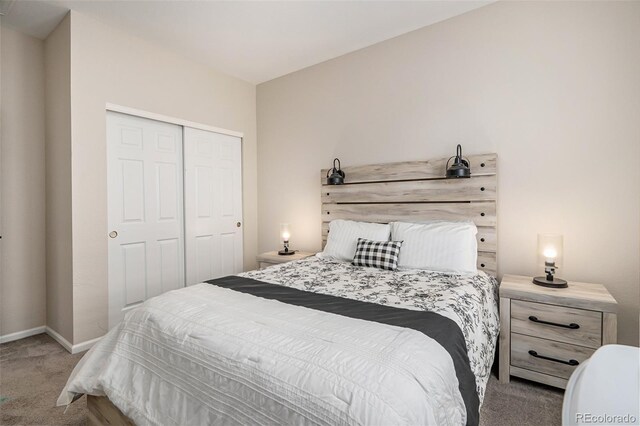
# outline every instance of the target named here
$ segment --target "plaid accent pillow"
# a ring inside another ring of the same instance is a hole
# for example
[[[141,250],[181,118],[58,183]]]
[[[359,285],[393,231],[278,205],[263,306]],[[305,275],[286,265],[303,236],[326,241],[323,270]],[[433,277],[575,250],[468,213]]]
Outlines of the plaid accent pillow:
[[[356,250],[352,263],[355,266],[373,267],[392,271],[397,269],[399,253],[403,241],[374,241],[362,238],[358,238]]]

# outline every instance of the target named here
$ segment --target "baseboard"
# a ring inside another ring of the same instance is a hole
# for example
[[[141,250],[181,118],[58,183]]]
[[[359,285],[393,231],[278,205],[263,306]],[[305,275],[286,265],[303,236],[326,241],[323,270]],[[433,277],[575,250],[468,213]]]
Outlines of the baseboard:
[[[72,344],[61,335],[54,330],[47,326],[46,329],[46,333],[63,346],[66,350],[72,354],[76,354],[85,351],[89,349],[103,337],[100,337],[76,344]]]
[[[0,344],[9,342],[21,339],[39,334],[45,333],[46,329],[46,326],[41,326],[30,329],[12,333],[6,335],[0,336]]]
[[[89,349],[103,337],[99,337],[77,344],[72,345],[72,349],[71,353],[74,354],[85,351]]]
[[[77,344],[72,345],[72,344],[56,331],[47,326],[40,326],[27,330],[11,333],[6,335],[0,336],[0,344],[6,343],[25,338],[44,333],[46,333],[64,347],[69,352],[72,354],[80,353],[89,349],[103,337],[100,337]]]
[[[55,340],[67,350],[68,352],[73,353],[72,348],[73,350],[73,345],[61,335],[57,332],[51,328],[47,326],[46,329],[46,333]]]

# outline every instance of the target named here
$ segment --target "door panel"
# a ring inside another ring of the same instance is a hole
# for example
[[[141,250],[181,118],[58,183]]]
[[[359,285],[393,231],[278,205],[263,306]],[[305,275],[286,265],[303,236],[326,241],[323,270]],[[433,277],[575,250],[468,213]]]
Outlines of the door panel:
[[[176,178],[177,174],[177,165],[169,163],[159,163],[156,165],[157,169],[157,184],[158,214],[158,221],[169,220],[173,221],[177,220],[178,214],[177,210],[179,202],[178,199],[178,183]]]
[[[145,210],[144,201],[144,166],[143,161],[137,160],[121,160],[122,174],[122,178],[121,189],[123,193],[122,212],[122,222],[143,222]]]
[[[174,238],[159,241],[160,249],[160,258],[161,264],[160,268],[161,274],[161,292],[164,292],[182,287],[183,279],[178,275],[181,270],[181,263],[184,256],[180,249],[180,239]]]
[[[146,299],[146,245],[143,241],[138,243],[124,244],[121,245],[122,251],[122,258],[124,270],[125,307],[140,303]]]
[[[113,238],[108,237],[109,256],[109,328],[120,322],[125,313],[145,300],[166,291],[184,286],[184,252],[182,127],[122,114],[108,112],[107,118],[108,172],[108,233],[114,231]]]
[[[213,243],[214,245],[214,239],[213,235],[200,235],[195,238],[195,246],[193,249],[195,252],[195,267],[193,268],[188,263],[187,275],[191,276],[192,269],[195,269],[195,277],[189,281],[186,282],[190,284],[212,279],[207,277],[213,277],[215,269],[214,264],[215,260]]]
[[[199,166],[195,166],[196,180],[196,197],[194,201],[197,206],[197,217],[204,219],[212,219],[213,213],[213,189],[214,175],[212,167]]]
[[[236,241],[236,237],[235,233],[231,232],[232,233],[225,233],[221,234],[221,247],[222,257],[221,274],[222,276],[229,275],[236,273],[235,267],[236,261],[235,256],[236,252],[235,247]]]
[[[143,131],[142,126],[138,123],[131,126],[127,125],[126,123],[122,123],[119,129],[120,138],[114,143],[124,146],[137,148],[142,149],[143,141]]]
[[[233,169],[226,167],[220,169],[221,180],[220,178],[221,192],[221,215],[224,217],[233,219],[235,216],[234,193],[234,177]]]
[[[187,286],[207,280],[243,271],[242,246],[242,223],[241,138],[189,128],[184,128],[185,194],[185,237]]]

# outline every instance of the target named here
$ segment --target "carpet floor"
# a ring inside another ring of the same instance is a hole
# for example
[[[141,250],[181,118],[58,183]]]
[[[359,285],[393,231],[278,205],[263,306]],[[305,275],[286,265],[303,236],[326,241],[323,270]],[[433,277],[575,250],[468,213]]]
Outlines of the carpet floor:
[[[86,401],[84,397],[71,405],[66,412],[63,407],[55,407],[56,400],[70,373],[83,354],[72,355],[46,334],[31,337],[0,345],[0,425],[86,425]],[[480,426],[493,426],[559,425],[561,421],[561,411],[563,392],[557,389],[527,381],[514,379],[507,385],[499,383],[494,371],[489,381],[483,406],[481,410]]]

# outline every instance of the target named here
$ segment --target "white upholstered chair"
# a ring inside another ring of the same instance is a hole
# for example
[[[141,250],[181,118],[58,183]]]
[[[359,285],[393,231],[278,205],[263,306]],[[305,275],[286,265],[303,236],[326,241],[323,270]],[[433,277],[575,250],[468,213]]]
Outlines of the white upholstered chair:
[[[640,424],[640,348],[620,345],[605,345],[597,350],[592,356],[575,370],[568,382],[563,403],[563,425],[606,424],[627,424],[636,425]]]

